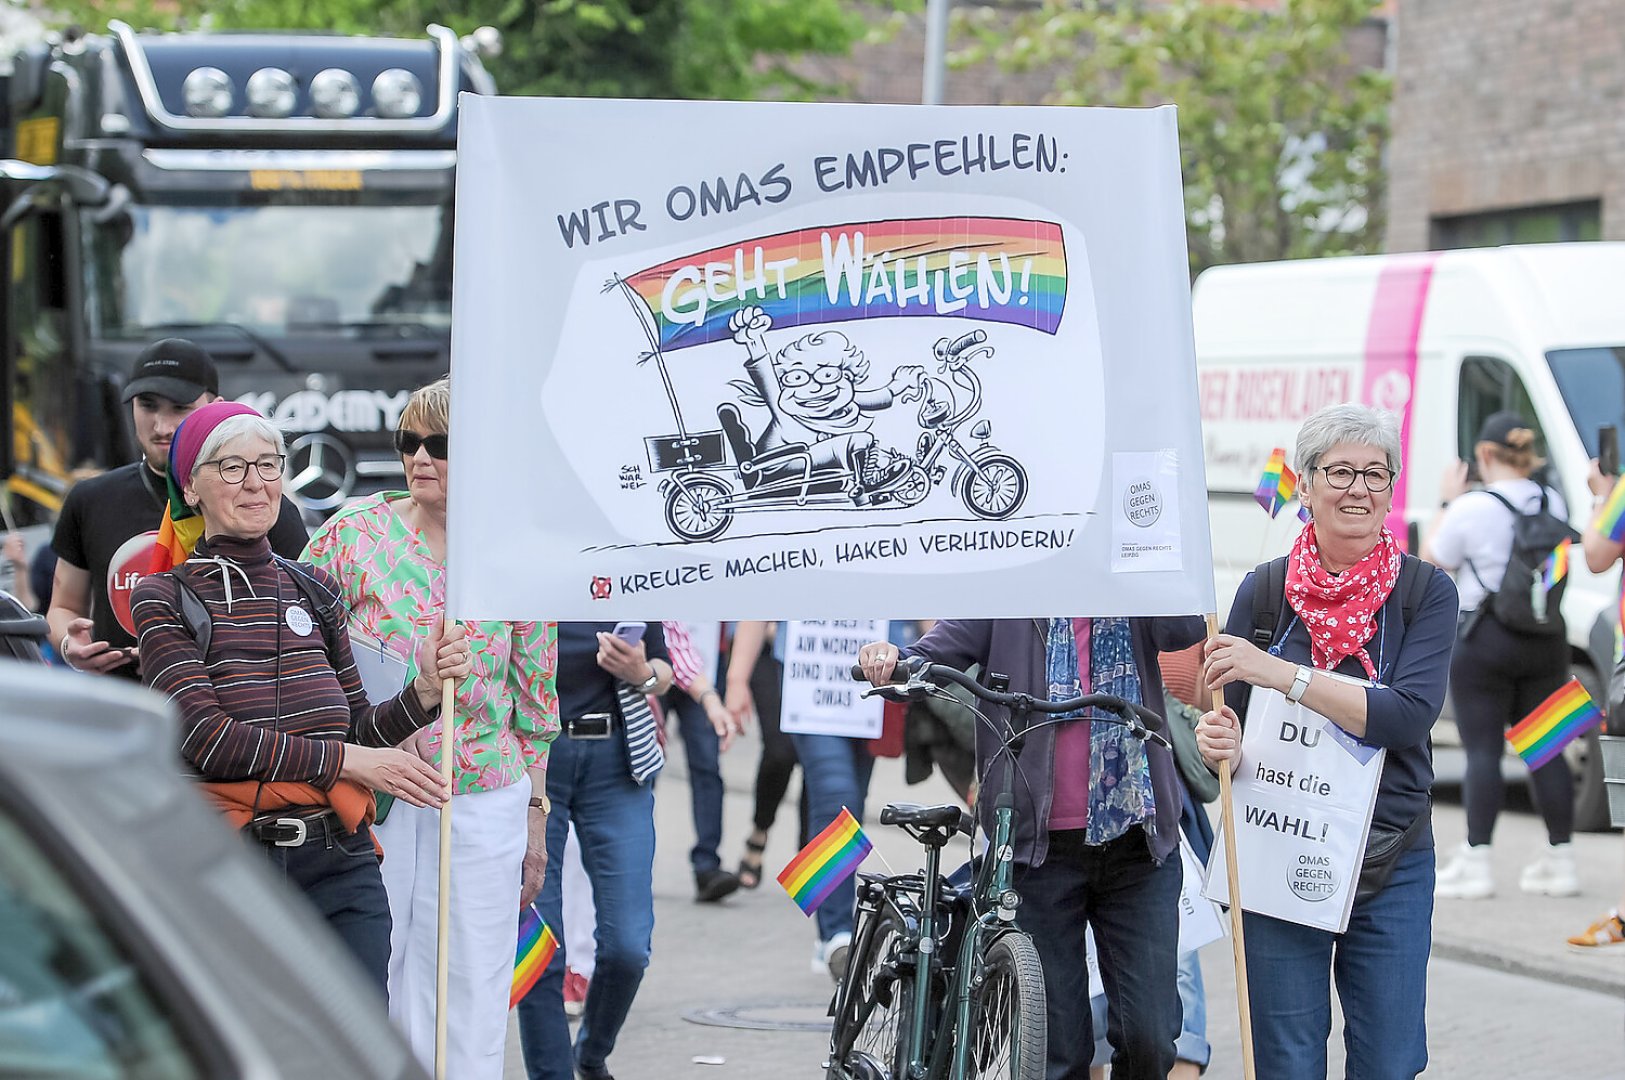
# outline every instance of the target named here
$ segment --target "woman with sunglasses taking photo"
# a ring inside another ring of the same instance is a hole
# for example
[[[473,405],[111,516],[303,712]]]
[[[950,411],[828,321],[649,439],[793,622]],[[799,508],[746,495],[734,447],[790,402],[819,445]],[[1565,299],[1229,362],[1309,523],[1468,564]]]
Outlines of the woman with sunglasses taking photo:
[[[518,915],[541,888],[546,861],[548,747],[559,728],[555,686],[556,624],[545,622],[479,622],[464,625],[473,653],[472,673],[456,687],[452,879],[456,882],[451,927],[448,1076],[497,1080],[503,1075],[504,1046]],[[444,607],[450,385],[443,378],[414,392],[403,411],[394,441],[406,473],[407,490],[379,493],[341,510],[314,534],[306,557],[339,580],[353,626],[404,662],[410,655],[408,644]],[[388,856],[382,868],[394,924],[389,970],[390,1014],[426,1065],[434,1060],[439,810],[395,803],[377,829]],[[441,762],[438,724],[403,745],[438,772]]]

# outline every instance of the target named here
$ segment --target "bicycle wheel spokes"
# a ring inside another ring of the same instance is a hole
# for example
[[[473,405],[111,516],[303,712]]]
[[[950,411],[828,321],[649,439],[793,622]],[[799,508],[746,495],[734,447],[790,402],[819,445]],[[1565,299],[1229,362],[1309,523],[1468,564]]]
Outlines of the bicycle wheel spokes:
[[[893,979],[882,974],[882,969],[891,959],[900,939],[901,929],[895,921],[887,917],[877,928],[868,953],[868,962],[855,974],[860,980],[854,988],[857,1002],[874,1002],[853,1044],[853,1050],[866,1053],[886,1066],[894,1077],[903,1077],[906,1067],[902,1051],[906,1042],[905,1033],[912,994],[906,979]]]
[[[969,1077],[978,1080],[1040,1080],[1045,1074],[1047,1047],[1047,1027],[1042,969],[1038,955],[1030,940],[1022,933],[1005,933],[988,947],[984,962],[984,980],[973,1003]]]

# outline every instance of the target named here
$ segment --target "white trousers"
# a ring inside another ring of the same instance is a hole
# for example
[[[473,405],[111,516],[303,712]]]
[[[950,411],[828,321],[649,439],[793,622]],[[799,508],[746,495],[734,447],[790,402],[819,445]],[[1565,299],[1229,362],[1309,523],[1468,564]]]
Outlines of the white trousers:
[[[531,786],[528,776],[505,788],[453,797],[447,1067],[447,1080],[502,1080],[510,993],[516,950],[523,860],[527,842],[527,809]],[[439,810],[416,808],[398,799],[376,831],[385,854],[381,868],[393,922],[388,980],[390,1017],[405,1035],[423,1067],[432,1073],[435,1052],[439,855]]]
[[[573,823],[567,835],[561,881],[566,954],[569,959],[569,968],[590,981],[595,969],[596,934],[596,912],[591,883],[584,869],[578,838]]]

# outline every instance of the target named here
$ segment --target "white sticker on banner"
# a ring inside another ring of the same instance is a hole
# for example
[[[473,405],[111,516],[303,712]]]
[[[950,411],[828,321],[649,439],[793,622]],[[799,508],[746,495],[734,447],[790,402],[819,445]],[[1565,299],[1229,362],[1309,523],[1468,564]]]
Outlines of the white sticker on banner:
[[[1236,861],[1242,909],[1341,934],[1347,928],[1386,752],[1356,743],[1362,754],[1352,753],[1346,739],[1326,735],[1335,726],[1321,714],[1288,702],[1278,690],[1256,687],[1251,692],[1239,768],[1232,783],[1236,841]],[[1217,903],[1230,902],[1224,848],[1217,844],[1208,864],[1204,895]],[[1333,673],[1316,670],[1314,678],[1358,682]]]
[[[859,649],[866,643],[887,640],[888,622],[874,620],[789,621],[786,632],[783,693],[780,725],[783,733],[833,735],[869,739],[880,736],[884,703],[879,697],[861,697],[870,684],[853,680],[850,669],[857,663]]]
[[[1114,573],[1128,573],[1182,570],[1183,564],[1179,507],[1179,464],[1176,450],[1113,453],[1112,548],[1112,569]]]

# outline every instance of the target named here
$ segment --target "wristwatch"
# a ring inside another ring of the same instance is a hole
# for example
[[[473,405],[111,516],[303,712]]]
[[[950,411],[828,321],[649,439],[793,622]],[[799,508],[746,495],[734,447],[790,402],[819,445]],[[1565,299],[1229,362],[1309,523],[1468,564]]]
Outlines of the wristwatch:
[[[650,665],[651,674],[646,680],[636,686],[635,689],[638,693],[645,694],[652,692],[659,682],[659,678],[658,671]]]
[[[1285,696],[1286,701],[1295,705],[1299,703],[1303,695],[1308,689],[1312,675],[1312,668],[1300,664],[1296,669],[1293,681]]]
[[[540,809],[544,816],[550,815],[551,811],[551,806],[549,798],[544,794],[540,796],[534,796],[529,799],[529,806],[534,809]]]

